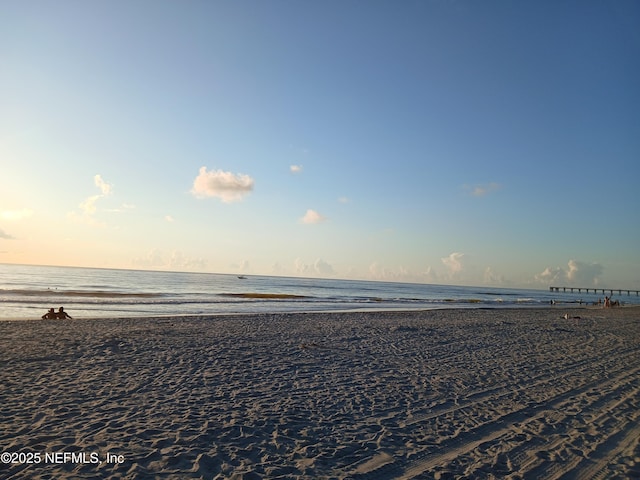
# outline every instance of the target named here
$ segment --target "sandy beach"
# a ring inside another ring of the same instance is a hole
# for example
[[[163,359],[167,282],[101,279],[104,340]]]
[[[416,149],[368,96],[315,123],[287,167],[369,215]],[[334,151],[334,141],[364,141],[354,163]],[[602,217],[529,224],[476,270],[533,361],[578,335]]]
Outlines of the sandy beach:
[[[0,477],[6,479],[99,478],[390,479],[506,478],[515,479],[617,479],[640,478],[640,308],[562,310],[550,308],[262,315],[128,319],[17,321],[0,322],[0,447],[2,454]]]

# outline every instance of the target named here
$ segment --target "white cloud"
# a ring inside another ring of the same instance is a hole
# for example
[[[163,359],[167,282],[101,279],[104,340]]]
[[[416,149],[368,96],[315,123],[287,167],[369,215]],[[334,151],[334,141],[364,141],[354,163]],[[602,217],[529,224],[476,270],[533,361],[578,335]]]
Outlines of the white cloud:
[[[485,284],[503,284],[505,281],[504,276],[500,275],[493,271],[492,267],[486,267],[483,278]]]
[[[350,202],[350,199],[347,197],[342,196],[344,197],[338,197],[338,202],[345,204]]]
[[[462,260],[465,254],[458,252],[453,252],[447,257],[441,258],[442,263],[446,266],[449,271],[450,275],[455,275],[461,272],[463,268]]]
[[[603,266],[595,262],[587,263],[574,260],[569,260],[568,265],[567,278],[571,283],[588,286],[597,286],[602,275],[603,271]]]
[[[290,172],[295,174],[296,173],[301,173],[303,168],[303,166],[301,165],[291,165],[290,168]]]
[[[437,282],[439,278],[439,275],[435,272],[431,266],[428,266],[426,270],[425,271],[421,273],[421,281],[430,282]]]
[[[164,217],[165,221],[166,221],[170,223],[174,222],[175,220],[171,215],[167,215]]]
[[[101,190],[103,196],[106,196],[110,194],[112,189],[112,185],[108,183],[103,180],[100,174],[98,174],[94,176],[94,182],[97,187]]]
[[[97,202],[102,198],[110,195],[112,190],[112,185],[104,181],[99,174],[94,176],[94,185],[100,189],[101,193],[89,197],[79,204],[79,207],[82,213],[78,214],[75,212],[70,212],[67,216],[73,220],[78,221],[94,226],[104,226],[104,223],[95,220],[91,217],[97,212]]]
[[[294,265],[295,271],[297,275],[308,276],[327,276],[336,274],[333,267],[327,262],[320,258],[319,258],[312,264],[306,264],[299,258],[295,260]]]
[[[333,267],[327,262],[321,259],[317,259],[315,263],[314,262],[314,267],[315,271],[322,275],[332,275],[335,273]]]
[[[0,239],[11,240],[16,238],[12,236],[5,232],[4,230],[0,229]]]
[[[546,267],[544,271],[534,276],[535,281],[545,284],[549,284],[558,283],[557,281],[567,277],[565,273],[560,267],[551,268],[553,267]]]
[[[96,195],[89,197],[83,202],[79,204],[80,209],[87,215],[94,215],[97,210],[96,203],[99,199],[103,197],[103,195]]]
[[[201,258],[195,258],[187,256],[178,251],[173,251],[169,259],[169,268],[174,269],[203,270],[207,265],[207,261]]]
[[[208,171],[204,166],[200,168],[198,176],[194,180],[193,187],[191,191],[193,195],[199,198],[212,197],[216,197],[227,203],[240,201],[252,191],[254,187],[254,179],[247,175],[243,174],[236,174],[219,170],[214,170]]]
[[[552,286],[563,286],[562,284],[584,287],[598,286],[604,269],[599,263],[594,262],[588,263],[571,259],[568,263],[566,268],[562,267],[548,267],[542,272],[534,276],[535,281],[541,283]]]
[[[173,270],[204,270],[208,264],[205,259],[185,256],[181,251],[175,251],[168,253],[155,249],[147,253],[144,257],[134,258],[132,261],[133,266],[140,268],[147,268]]]
[[[303,224],[317,224],[322,222],[326,220],[326,217],[323,216],[316,211],[311,209],[308,209],[305,214],[300,220]]]
[[[0,212],[0,218],[4,220],[11,221],[16,221],[24,219],[29,217],[33,215],[33,211],[27,208],[19,210],[11,210]]]
[[[474,186],[470,186],[466,185],[465,188],[470,194],[474,196],[479,197],[485,196],[498,190],[502,187],[500,184],[493,182],[486,184],[478,184]]]
[[[402,266],[397,267],[397,269],[390,269],[382,266],[377,262],[373,262],[369,267],[369,277],[375,280],[393,281],[397,281],[406,280],[410,274],[406,268]]]
[[[165,267],[166,263],[164,256],[159,250],[154,250],[149,251],[144,257],[133,258],[132,264],[137,267],[151,268],[158,267]]]

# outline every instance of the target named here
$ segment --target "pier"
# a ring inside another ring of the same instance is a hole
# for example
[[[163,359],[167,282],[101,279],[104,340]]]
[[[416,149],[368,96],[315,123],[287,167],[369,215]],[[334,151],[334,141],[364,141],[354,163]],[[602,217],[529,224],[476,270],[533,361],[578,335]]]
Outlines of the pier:
[[[636,297],[640,294],[640,290],[618,289],[603,288],[585,287],[560,287],[550,286],[549,288],[551,292],[568,292],[573,293],[576,291],[579,293],[585,292],[588,293],[591,291],[596,295],[599,291],[603,294],[610,293],[608,294],[612,295],[616,293],[621,296],[625,292],[628,296],[635,292]]]

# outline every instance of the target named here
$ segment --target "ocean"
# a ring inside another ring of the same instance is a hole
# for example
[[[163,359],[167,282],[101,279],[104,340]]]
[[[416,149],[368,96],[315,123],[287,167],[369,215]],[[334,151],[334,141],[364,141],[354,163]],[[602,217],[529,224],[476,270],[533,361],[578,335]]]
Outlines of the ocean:
[[[553,301],[558,305],[596,302],[605,295],[537,290],[399,283],[372,281],[284,277],[250,275],[240,277],[236,275],[205,273],[190,273],[0,264],[0,320],[39,319],[50,308],[58,309],[61,305],[74,318],[140,317],[176,315],[199,315],[365,310],[403,310],[449,308],[498,308],[547,306]],[[640,297],[633,294],[615,297],[623,303],[640,304]]]

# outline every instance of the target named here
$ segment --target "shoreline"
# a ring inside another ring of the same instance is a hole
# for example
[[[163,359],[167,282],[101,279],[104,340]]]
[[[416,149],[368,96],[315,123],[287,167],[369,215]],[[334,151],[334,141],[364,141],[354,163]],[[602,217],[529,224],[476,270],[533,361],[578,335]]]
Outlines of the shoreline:
[[[107,321],[115,319],[124,320],[148,320],[172,318],[177,319],[198,319],[226,317],[236,317],[275,315],[309,315],[358,314],[409,313],[440,311],[472,311],[476,310],[487,311],[520,311],[587,310],[604,311],[631,310],[635,309],[640,313],[640,305],[632,304],[624,304],[606,309],[599,305],[583,304],[576,303],[560,303],[552,305],[473,305],[457,306],[447,305],[428,307],[400,307],[378,308],[374,307],[321,310],[277,311],[253,312],[228,312],[193,314],[180,314],[176,313],[136,315],[125,315],[74,317],[71,321]],[[0,324],[7,322],[60,322],[61,320],[55,319],[0,317]]]
[[[47,462],[2,464],[0,470],[9,478],[145,478],[161,475],[165,478],[446,478],[465,475],[472,477],[590,477],[624,478],[640,474],[640,308],[633,306],[615,308],[550,306],[541,308],[458,308],[412,311],[328,312],[136,317],[0,322],[0,377],[1,451],[13,454],[51,454]]]

